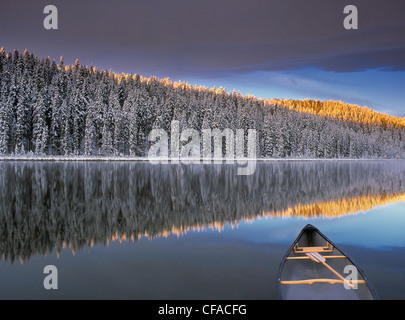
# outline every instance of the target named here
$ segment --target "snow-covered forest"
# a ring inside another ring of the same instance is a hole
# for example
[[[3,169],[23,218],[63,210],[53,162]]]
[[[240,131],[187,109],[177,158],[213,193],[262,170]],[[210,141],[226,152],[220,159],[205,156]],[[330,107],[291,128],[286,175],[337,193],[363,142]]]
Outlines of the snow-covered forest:
[[[246,134],[248,129],[255,129],[257,133],[257,157],[262,158],[403,158],[405,154],[405,131],[404,120],[386,115],[375,121],[362,121],[364,114],[376,115],[373,111],[333,102],[323,102],[330,106],[337,105],[342,117],[319,113],[320,101],[295,102],[280,100],[258,99],[250,95],[244,96],[235,91],[229,92],[222,88],[210,88],[193,86],[182,82],[173,82],[169,79],[145,78],[137,74],[117,74],[111,71],[101,71],[92,66],[82,66],[77,59],[74,65],[66,66],[62,57],[58,63],[48,58],[41,59],[26,50],[23,54],[16,50],[7,54],[2,47],[0,54],[0,155],[16,154],[57,155],[137,156],[146,157],[149,147],[148,135],[154,127],[170,131],[171,120],[180,120],[180,129],[193,128],[200,132],[204,129],[244,129]],[[311,106],[305,110],[295,107],[305,105]]]

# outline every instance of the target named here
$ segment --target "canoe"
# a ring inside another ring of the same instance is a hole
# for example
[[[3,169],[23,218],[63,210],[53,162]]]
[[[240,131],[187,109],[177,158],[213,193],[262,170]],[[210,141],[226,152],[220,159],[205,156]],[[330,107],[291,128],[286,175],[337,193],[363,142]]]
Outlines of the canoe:
[[[308,223],[302,230],[285,255],[280,265],[277,277],[279,298],[283,300],[377,300],[378,296],[374,288],[361,269],[349,257],[315,227]]]

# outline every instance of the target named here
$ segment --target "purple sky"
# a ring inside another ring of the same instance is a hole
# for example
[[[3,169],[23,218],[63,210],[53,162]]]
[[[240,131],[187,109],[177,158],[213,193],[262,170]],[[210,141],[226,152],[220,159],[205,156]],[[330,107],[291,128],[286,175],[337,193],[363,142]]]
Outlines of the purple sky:
[[[64,0],[16,0],[10,1],[0,0],[0,46],[4,46],[7,52],[17,48],[21,50],[27,49],[41,58],[49,56],[57,61],[63,54],[66,64],[73,63],[77,57],[83,66],[92,63],[99,69],[111,69],[119,73],[139,73],[146,76],[154,75],[209,86],[223,86],[229,91],[234,89],[263,98],[295,98],[334,99],[357,104],[395,115],[405,116],[405,0],[322,1],[318,0],[131,0]],[[348,4],[356,5],[359,13],[359,30],[346,30],[343,26],[343,8]],[[49,4],[56,5],[59,13],[59,30],[46,30],[43,26],[43,8]]]

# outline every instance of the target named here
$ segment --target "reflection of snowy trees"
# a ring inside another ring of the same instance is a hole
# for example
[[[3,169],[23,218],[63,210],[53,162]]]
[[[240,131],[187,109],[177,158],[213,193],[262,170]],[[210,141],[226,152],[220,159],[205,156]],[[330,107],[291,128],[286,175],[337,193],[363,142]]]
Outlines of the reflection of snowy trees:
[[[255,129],[257,133],[257,156],[263,158],[283,158],[287,157],[310,158],[403,158],[405,147],[404,119],[383,115],[368,109],[332,101],[259,100],[251,96],[244,96],[236,92],[228,93],[223,89],[208,89],[204,87],[194,87],[185,83],[174,83],[167,79],[145,78],[138,75],[120,75],[80,65],[78,61],[72,66],[65,66],[63,59],[57,64],[49,58],[41,60],[26,51],[22,54],[15,50],[7,55],[3,48],[0,52],[0,154],[94,155],[110,156],[119,155],[146,156],[149,145],[148,135],[152,128],[162,128],[169,133],[171,120],[180,120],[180,130],[192,128],[200,132],[204,129],[221,129],[228,128],[234,131],[238,129]]]
[[[155,236],[175,230],[186,230],[193,227],[230,223],[245,219],[252,219],[263,212],[279,212],[295,206],[369,195],[389,195],[405,193],[405,175],[404,164],[396,161],[383,162],[288,162],[258,163],[255,174],[251,176],[237,176],[235,165],[162,165],[152,165],[148,163],[64,162],[0,162],[0,252],[4,259],[12,261],[17,258],[27,259],[34,254],[42,254],[68,246],[76,250],[90,246],[94,243],[105,243],[112,239],[123,237],[136,239],[141,235]]]

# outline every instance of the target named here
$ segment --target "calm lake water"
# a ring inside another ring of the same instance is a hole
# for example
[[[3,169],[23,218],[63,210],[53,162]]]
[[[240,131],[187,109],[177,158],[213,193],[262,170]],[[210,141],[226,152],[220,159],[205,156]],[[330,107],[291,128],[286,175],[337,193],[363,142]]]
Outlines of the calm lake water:
[[[58,162],[0,161],[0,299],[277,299],[276,275],[282,258],[303,227],[309,223],[313,224],[356,261],[370,279],[381,299],[405,299],[405,161],[295,161],[259,162],[253,176],[237,176],[236,167],[228,164],[218,165],[152,164],[145,162]],[[58,290],[46,290],[43,285],[45,265],[55,265],[58,270]]]

